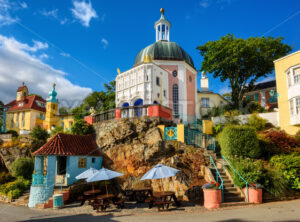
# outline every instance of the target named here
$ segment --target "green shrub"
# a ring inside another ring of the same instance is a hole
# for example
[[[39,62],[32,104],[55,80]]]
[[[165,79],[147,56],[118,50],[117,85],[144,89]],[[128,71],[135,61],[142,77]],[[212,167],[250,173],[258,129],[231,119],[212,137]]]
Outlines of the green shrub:
[[[270,139],[277,147],[280,151],[285,152],[290,152],[292,149],[297,147],[300,146],[300,142],[295,139],[294,137],[290,136],[283,130],[272,130],[266,134],[265,137]]]
[[[277,147],[269,138],[265,138],[264,135],[258,134],[258,138],[259,144],[261,151],[261,156],[268,160],[273,156],[280,153],[279,149]]]
[[[14,138],[17,138],[19,136],[17,132],[14,130],[10,130],[6,131],[6,134],[12,134],[13,139]]]
[[[221,147],[221,153],[226,157],[230,157],[237,156],[253,158],[259,158],[261,153],[261,152],[258,141],[256,132],[254,128],[247,126],[226,126],[220,134],[218,138],[218,141]]]
[[[11,170],[13,176],[16,177],[22,177],[26,179],[30,179],[32,175],[34,168],[34,164],[33,159],[29,158],[18,158],[12,163]]]
[[[231,161],[235,169],[247,182],[252,183],[261,183],[261,179],[263,178],[263,162],[259,160],[254,161],[254,160],[249,159],[237,158],[235,160]],[[236,174],[234,174],[233,179],[235,184],[241,188],[245,187],[246,183]]]
[[[46,142],[49,136],[48,132],[40,126],[39,125],[35,127],[34,127],[30,133],[30,136],[35,140],[40,140]]]
[[[257,130],[259,130],[257,131],[261,130],[265,129],[265,125],[266,127],[267,120],[264,119],[260,117],[255,113],[254,113],[250,116],[249,121],[249,123],[248,124],[253,127]]]
[[[31,181],[20,178],[15,181],[4,184],[0,186],[0,193],[7,195],[12,198],[18,198],[22,193],[28,189],[30,185],[30,182]]]
[[[288,188],[288,182],[283,175],[282,172],[276,169],[269,167],[265,169],[265,172],[263,178],[261,178],[261,183],[266,191],[272,194],[273,196],[278,197],[282,197],[286,194],[285,193]]]
[[[294,154],[284,155],[277,155],[273,157],[270,159],[270,163],[277,169],[283,173],[284,178],[288,181],[290,188],[295,189],[300,189],[300,154],[292,153]]]
[[[5,172],[1,172],[0,175],[0,184],[4,184],[8,182],[10,182],[14,180],[14,177],[9,173]]]

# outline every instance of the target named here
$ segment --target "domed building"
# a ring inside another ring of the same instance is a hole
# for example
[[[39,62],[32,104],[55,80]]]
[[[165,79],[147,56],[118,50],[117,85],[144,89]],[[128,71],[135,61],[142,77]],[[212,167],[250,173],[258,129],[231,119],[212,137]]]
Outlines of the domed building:
[[[116,78],[116,107],[122,110],[121,117],[130,117],[143,115],[143,109],[137,110],[131,113],[129,109],[125,109],[125,107],[143,107],[154,104],[158,104],[165,108],[165,111],[170,110],[174,119],[181,119],[185,122],[194,122],[196,118],[197,82],[197,71],[194,66],[191,56],[176,43],[170,41],[170,33],[171,23],[165,19],[164,13],[164,9],[161,9],[161,16],[154,26],[156,33],[156,42],[142,49],[136,56],[133,68],[124,72],[118,74]]]

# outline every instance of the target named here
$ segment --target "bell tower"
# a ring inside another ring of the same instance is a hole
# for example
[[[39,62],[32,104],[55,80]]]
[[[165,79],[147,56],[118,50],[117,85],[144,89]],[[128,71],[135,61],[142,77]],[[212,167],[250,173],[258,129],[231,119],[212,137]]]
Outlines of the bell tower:
[[[162,8],[160,9],[161,15],[161,16],[159,20],[155,23],[156,37],[156,41],[165,40],[165,41],[169,41],[170,37],[170,29],[171,25],[169,21],[165,19],[164,14],[164,9]]]
[[[22,86],[19,87],[17,91],[17,94],[16,101],[18,101],[22,100],[28,96],[28,89],[24,82],[23,81]]]
[[[55,90],[56,85],[54,82],[52,91],[49,92],[49,96],[46,101],[47,101],[46,107],[46,111],[45,124],[44,124],[47,130],[50,130],[56,126],[55,124],[57,123],[58,107],[58,101],[56,97],[57,96],[57,92]]]

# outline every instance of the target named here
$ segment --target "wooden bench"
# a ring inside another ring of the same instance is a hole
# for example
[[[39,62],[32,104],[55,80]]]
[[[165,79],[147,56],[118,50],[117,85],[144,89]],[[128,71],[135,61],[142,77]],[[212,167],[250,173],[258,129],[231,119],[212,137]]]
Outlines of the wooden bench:
[[[156,201],[153,203],[156,207],[157,205],[158,211],[167,211],[169,208],[170,204],[174,203],[172,202],[174,201]]]
[[[107,208],[109,205],[109,203],[107,202],[103,202],[105,203],[95,203],[93,204],[93,208],[95,211],[96,209],[98,213],[99,211],[100,213],[99,208],[101,208],[101,212],[104,212]]]

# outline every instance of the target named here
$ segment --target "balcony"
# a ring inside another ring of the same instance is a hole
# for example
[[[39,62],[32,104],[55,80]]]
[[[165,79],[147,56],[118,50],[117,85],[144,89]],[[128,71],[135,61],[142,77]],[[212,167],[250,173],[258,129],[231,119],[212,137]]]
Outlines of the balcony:
[[[32,177],[32,185],[37,186],[45,186],[47,181],[47,177],[46,175],[38,174],[33,174]]]

